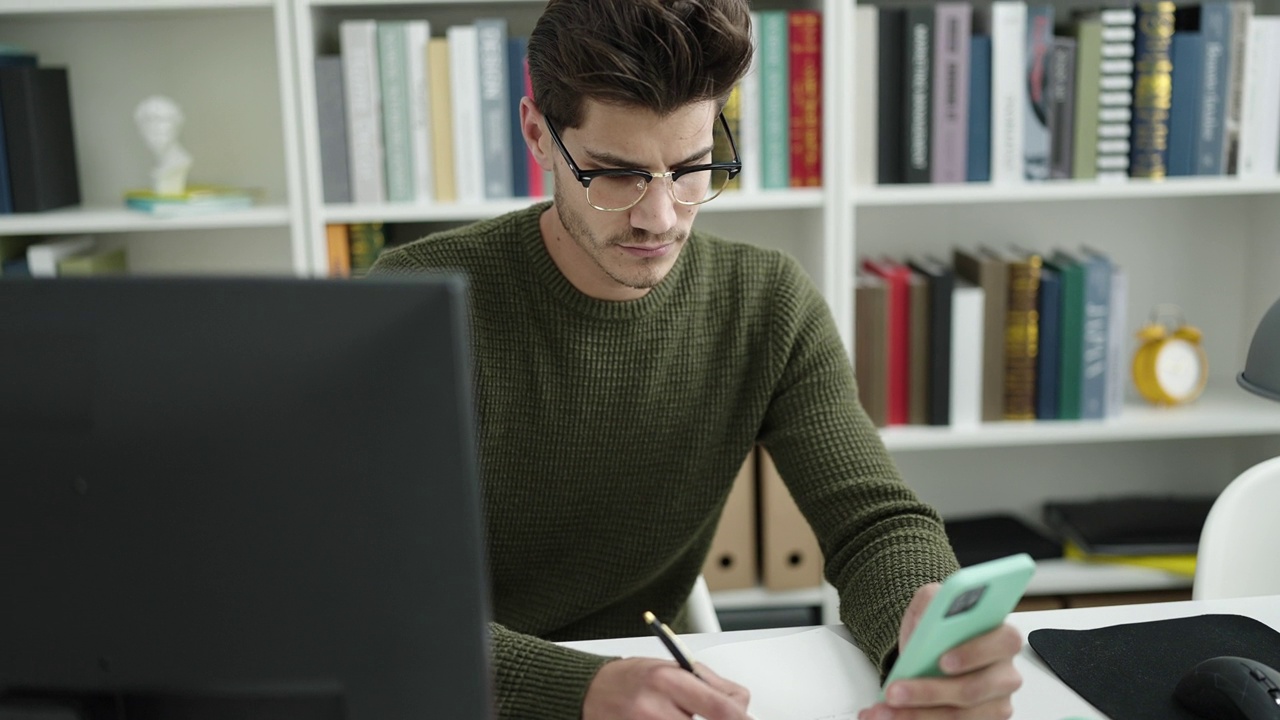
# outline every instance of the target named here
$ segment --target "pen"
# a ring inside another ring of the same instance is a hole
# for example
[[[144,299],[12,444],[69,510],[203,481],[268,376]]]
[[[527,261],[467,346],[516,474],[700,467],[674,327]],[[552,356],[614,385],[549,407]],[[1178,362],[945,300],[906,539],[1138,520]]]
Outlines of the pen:
[[[644,620],[651,630],[666,647],[679,665],[685,670],[693,674],[701,680],[705,680],[695,669],[690,661],[688,653],[674,633],[665,623],[660,622],[652,612],[646,611],[644,615]]]

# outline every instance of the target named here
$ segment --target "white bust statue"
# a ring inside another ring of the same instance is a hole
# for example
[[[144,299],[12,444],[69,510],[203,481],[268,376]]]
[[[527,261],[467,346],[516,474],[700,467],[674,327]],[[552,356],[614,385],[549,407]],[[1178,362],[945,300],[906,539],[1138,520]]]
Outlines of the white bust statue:
[[[135,122],[143,139],[156,157],[156,163],[151,173],[153,191],[159,194],[181,194],[185,192],[187,173],[193,159],[178,143],[178,136],[185,118],[181,109],[173,100],[163,96],[151,96],[139,103],[134,114]]]

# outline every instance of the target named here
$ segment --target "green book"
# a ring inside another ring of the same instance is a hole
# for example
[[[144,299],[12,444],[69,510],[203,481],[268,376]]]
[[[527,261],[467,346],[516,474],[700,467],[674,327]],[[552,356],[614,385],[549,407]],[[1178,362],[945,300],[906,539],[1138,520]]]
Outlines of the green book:
[[[1066,251],[1057,251],[1043,264],[1058,271],[1062,288],[1060,360],[1059,401],[1059,419],[1080,419],[1082,415],[1082,397],[1085,297],[1085,268],[1081,259]]]
[[[127,256],[124,247],[113,250],[102,250],[69,256],[57,262],[57,276],[62,277],[73,277],[123,274],[127,273]]]
[[[787,12],[782,10],[760,11],[761,30],[760,35],[760,111],[762,154],[762,169],[761,186],[765,189],[784,189],[790,187],[790,105],[789,28]]]
[[[1081,18],[1077,23],[1077,38],[1075,120],[1073,172],[1074,179],[1096,179],[1101,54],[1102,47],[1102,27],[1100,18],[1095,14]]]
[[[413,176],[411,134],[411,113],[409,105],[407,21],[379,21],[377,25],[377,44],[381,91],[386,188],[388,200],[392,202],[412,202],[415,192]]]

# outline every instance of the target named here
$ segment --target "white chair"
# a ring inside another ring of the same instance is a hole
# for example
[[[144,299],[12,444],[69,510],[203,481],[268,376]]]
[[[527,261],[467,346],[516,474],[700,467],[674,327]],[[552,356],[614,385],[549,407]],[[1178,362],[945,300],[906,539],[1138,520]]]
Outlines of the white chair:
[[[689,625],[689,631],[695,633],[703,633],[720,632],[721,628],[705,578],[700,574],[697,578],[686,604],[686,614]]]
[[[1216,499],[1206,519],[1199,542],[1192,597],[1196,600],[1280,594],[1280,564],[1271,555],[1280,545],[1280,458],[1274,458],[1255,465],[1234,479]]]

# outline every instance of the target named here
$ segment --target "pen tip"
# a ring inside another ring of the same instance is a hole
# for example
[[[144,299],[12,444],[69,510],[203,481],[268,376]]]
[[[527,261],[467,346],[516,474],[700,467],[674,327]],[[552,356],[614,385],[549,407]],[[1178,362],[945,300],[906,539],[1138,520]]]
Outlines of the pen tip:
[[[644,619],[646,623],[652,623],[656,621],[655,615],[649,611],[644,612]]]

